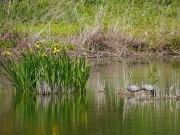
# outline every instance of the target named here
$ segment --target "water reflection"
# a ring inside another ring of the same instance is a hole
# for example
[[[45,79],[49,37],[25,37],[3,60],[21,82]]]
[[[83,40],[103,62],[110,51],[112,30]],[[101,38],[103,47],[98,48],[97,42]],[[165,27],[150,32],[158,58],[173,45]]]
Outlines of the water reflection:
[[[7,120],[10,121],[7,123],[1,123],[2,126],[3,124],[3,128],[0,128],[1,133],[6,134],[4,133],[11,134],[60,134],[73,133],[79,124],[83,127],[87,127],[87,103],[86,96],[81,96],[63,95],[41,96],[33,95],[35,96],[27,95],[15,95],[12,102],[11,101],[13,107],[10,115],[11,119]],[[9,125],[13,126],[13,130],[9,127],[8,123],[12,123]]]
[[[120,97],[119,102],[122,100],[124,101],[123,112],[123,118],[124,120],[133,115],[133,118],[135,114],[138,117],[142,117],[140,118],[146,120],[146,117],[151,117],[151,118],[159,120],[159,118],[165,118],[164,121],[165,121],[169,124],[167,125],[170,126],[169,123],[170,123],[174,121],[171,121],[167,122],[168,118],[170,118],[170,117],[180,124],[180,120],[178,116],[180,113],[179,111],[180,107],[180,103],[179,101],[171,100],[136,100],[136,98],[132,98],[133,97],[129,98],[121,98]],[[148,119],[147,120],[148,122]]]
[[[126,82],[131,81],[140,85],[142,80],[153,82],[153,77],[148,81],[148,76],[152,71],[152,67],[155,67],[158,72],[158,76],[159,82],[154,85],[160,93],[160,95],[168,95],[179,94],[180,66],[179,61],[175,59],[169,59],[163,58],[150,60],[146,58],[140,59],[141,58],[131,59],[104,59],[93,62],[94,64],[87,86],[87,96],[59,95],[40,96],[36,95],[13,95],[12,89],[5,89],[0,92],[0,134],[34,134],[32,135],[40,134],[44,135],[55,134],[60,134],[67,135],[71,134],[76,135],[82,135],[86,134],[91,135],[97,134],[99,135],[124,134],[128,135],[137,134],[139,135],[144,134],[161,135],[165,134],[170,135],[175,134],[179,134],[180,130],[179,128],[180,124],[180,101],[164,99],[165,98],[155,99],[138,99],[133,97],[117,96],[116,93],[119,89],[126,87]]]
[[[164,95],[171,98],[171,95],[178,95],[179,92],[180,64],[171,64],[180,62],[176,58],[170,59],[163,58],[159,59],[155,59],[152,61],[147,60],[147,58],[142,58],[140,59],[135,59],[117,60],[118,62],[111,60],[99,60],[95,65],[93,68],[89,82],[89,86],[87,86],[93,90],[97,90],[99,83],[101,87],[104,83],[104,93],[92,92],[88,92],[95,95],[93,96],[97,98],[91,100],[91,101],[96,100],[95,104],[97,104],[98,112],[103,116],[102,121],[108,121],[107,126],[108,124],[108,131],[111,132],[116,131],[113,133],[119,132],[127,134],[142,134],[146,133],[151,134],[178,134],[179,130],[177,127],[180,125],[179,110],[179,106],[180,102],[175,100],[165,100]],[[159,82],[155,84],[156,89],[157,89],[160,99],[139,100],[139,99],[132,97],[123,97],[115,96],[115,93],[120,89],[126,87],[127,82],[130,81],[133,83],[141,84],[141,81],[146,81],[151,83],[158,78]],[[148,76],[152,73],[153,66],[157,71],[156,78],[151,77],[149,80]],[[115,125],[116,122],[119,126]],[[104,127],[103,130],[106,131]],[[97,64],[100,63],[100,66]]]

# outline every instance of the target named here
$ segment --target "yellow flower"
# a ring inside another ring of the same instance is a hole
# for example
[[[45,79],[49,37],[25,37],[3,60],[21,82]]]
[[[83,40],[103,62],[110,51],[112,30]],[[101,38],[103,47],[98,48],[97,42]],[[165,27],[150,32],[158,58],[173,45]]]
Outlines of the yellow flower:
[[[33,52],[33,49],[31,48],[30,47],[29,52]]]
[[[80,70],[83,72],[84,72],[84,69]]]
[[[59,45],[55,43],[53,46],[53,47],[57,47]]]
[[[40,48],[42,45],[39,43],[38,43],[34,45],[36,48]]]
[[[59,53],[59,51],[56,46],[55,48],[54,46],[53,51],[54,55],[55,53]]]
[[[44,52],[42,55],[42,57],[47,57],[47,54]]]
[[[5,50],[3,53],[5,55],[12,55],[12,52],[8,51]]]

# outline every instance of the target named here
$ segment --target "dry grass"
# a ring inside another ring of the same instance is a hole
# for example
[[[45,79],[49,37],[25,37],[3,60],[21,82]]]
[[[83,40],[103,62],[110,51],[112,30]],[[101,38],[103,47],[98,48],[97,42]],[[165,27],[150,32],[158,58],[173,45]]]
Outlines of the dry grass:
[[[100,27],[92,27],[83,31],[79,37],[78,38],[78,42],[76,42],[85,48],[83,49],[87,49],[90,50],[94,52],[106,52],[110,54],[115,54],[119,56],[126,56],[137,55],[143,52],[152,52],[154,51],[150,49],[152,48],[148,48],[149,46],[149,45],[135,38],[126,36],[121,33],[122,32],[117,30],[115,31],[111,29],[105,31],[107,31],[108,32],[104,33],[104,29]]]

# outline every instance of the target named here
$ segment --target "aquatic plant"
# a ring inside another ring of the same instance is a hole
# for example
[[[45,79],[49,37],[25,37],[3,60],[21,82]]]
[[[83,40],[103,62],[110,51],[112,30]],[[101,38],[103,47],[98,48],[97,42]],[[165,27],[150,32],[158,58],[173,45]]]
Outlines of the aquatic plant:
[[[151,72],[148,76],[147,80],[150,84],[152,82],[150,81],[154,81],[152,83],[153,85],[159,82],[160,81],[159,76],[157,69],[153,66],[151,70]]]
[[[79,93],[85,93],[86,89],[86,84],[89,77],[89,73],[91,68],[91,66],[87,64],[87,62],[86,58],[81,56],[77,56],[74,58],[70,58],[70,57],[65,50],[66,49],[59,49],[57,44],[55,44],[50,48],[46,48],[41,44],[35,44],[34,47],[30,48],[29,51],[21,53],[22,57],[17,61],[13,61],[12,57],[8,57],[7,61],[3,60],[2,65],[6,72],[9,76],[9,79],[18,92],[23,93],[37,93],[41,94],[62,93],[60,92],[67,93],[72,93],[70,92]]]

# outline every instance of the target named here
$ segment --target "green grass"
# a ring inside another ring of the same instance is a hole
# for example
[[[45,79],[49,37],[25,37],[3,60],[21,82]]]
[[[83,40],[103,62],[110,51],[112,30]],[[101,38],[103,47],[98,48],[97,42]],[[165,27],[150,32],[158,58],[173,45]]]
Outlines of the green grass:
[[[47,35],[53,37],[67,37],[71,35],[80,35],[90,27],[91,28],[98,26],[104,31],[105,35],[113,29],[128,37],[133,37],[145,42],[151,46],[148,47],[153,48],[168,44],[176,44],[180,41],[176,39],[179,37],[180,26],[179,28],[180,21],[179,14],[179,0],[145,0],[136,1],[128,0],[110,0],[112,1],[104,0],[80,0],[76,2],[69,0],[64,0],[60,1],[56,0],[52,0],[28,1],[23,0],[19,3],[13,1],[12,4],[1,4],[1,9],[0,16],[2,19],[0,24],[1,28],[1,33],[5,33],[9,31],[15,31],[29,35],[38,34],[39,37],[47,37]],[[177,41],[177,43],[173,42]]]
[[[33,27],[28,23],[23,24],[17,27],[17,31],[19,32],[28,33],[34,34],[32,33],[39,33],[39,31],[41,35],[50,35],[55,36],[60,35],[64,37],[69,35],[76,34],[78,33],[79,29],[77,23],[70,23],[63,21],[62,21],[58,23],[57,24],[53,22],[49,23],[41,23],[33,26]]]

